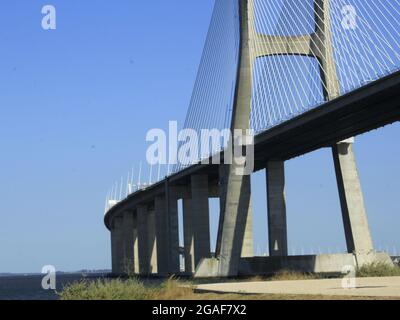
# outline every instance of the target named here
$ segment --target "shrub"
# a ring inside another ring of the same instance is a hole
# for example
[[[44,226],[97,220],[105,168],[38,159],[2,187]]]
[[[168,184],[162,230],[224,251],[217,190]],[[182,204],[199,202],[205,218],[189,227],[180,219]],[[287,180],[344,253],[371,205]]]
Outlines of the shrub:
[[[143,283],[134,278],[126,280],[119,280],[121,279],[111,280],[83,281],[66,286],[60,294],[60,298],[63,300],[146,300],[151,298],[151,289],[146,288]]]
[[[277,281],[296,280],[309,280],[322,278],[318,275],[316,274],[306,273],[302,273],[288,270],[284,270],[275,274],[270,280],[273,281]]]
[[[378,262],[374,262],[376,263],[367,264],[361,267],[357,270],[357,277],[385,277],[400,276],[400,267],[396,265],[391,265],[386,263]]]

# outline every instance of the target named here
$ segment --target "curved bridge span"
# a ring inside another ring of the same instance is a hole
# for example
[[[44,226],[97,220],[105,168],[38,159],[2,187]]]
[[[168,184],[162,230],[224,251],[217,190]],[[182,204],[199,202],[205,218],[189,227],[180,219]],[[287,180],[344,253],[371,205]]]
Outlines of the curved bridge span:
[[[112,269],[115,274],[132,273],[163,276],[179,274],[202,277],[227,277],[270,273],[282,269],[292,269],[309,272],[341,272],[344,266],[352,265],[357,266],[376,261],[390,262],[389,255],[374,251],[353,149],[354,137],[400,120],[400,72],[395,69],[349,90],[345,79],[353,77],[341,70],[345,62],[338,52],[334,29],[335,0],[310,0],[313,27],[308,36],[300,35],[292,30],[278,30],[274,36],[267,36],[264,22],[271,18],[262,19],[255,13],[263,11],[263,0],[239,0],[225,1],[217,0],[210,29],[219,25],[214,21],[225,21],[218,15],[229,5],[233,13],[231,24],[236,31],[231,39],[237,54],[230,55],[235,67],[222,85],[227,88],[232,84],[234,91],[224,97],[227,107],[224,123],[228,117],[230,129],[255,129],[254,154],[255,171],[266,169],[268,214],[269,257],[254,257],[253,244],[250,176],[237,176],[234,171],[242,166],[235,164],[195,164],[188,167],[177,167],[174,173],[158,183],[137,191],[107,210],[104,221],[111,233],[112,253]],[[287,238],[284,165],[286,161],[321,148],[332,148],[348,252],[337,255],[307,256],[288,256]],[[273,89],[265,86],[280,61],[275,61],[281,56],[308,56],[318,61],[315,69],[317,77],[313,81],[317,85],[322,102],[313,101],[315,107],[278,119],[277,114],[284,114],[285,110],[305,97],[301,80],[291,84],[298,89],[282,88],[281,78]],[[218,198],[220,203],[220,218],[215,254],[210,250],[209,198]],[[205,122],[194,122],[198,117],[197,84],[205,82],[198,78],[186,122],[185,127],[200,130]],[[183,200],[184,248],[179,247],[178,200]],[[394,50],[382,59],[399,58],[400,46],[387,45]],[[215,45],[210,30],[202,60],[208,60],[208,46]],[[207,68],[200,64],[199,74],[207,74]],[[349,68],[358,62],[355,57],[347,64]],[[281,98],[276,106],[276,92],[281,92]],[[266,57],[271,57],[262,67],[260,61]],[[184,257],[184,269],[180,265],[180,256]],[[256,79],[263,72],[268,78]],[[383,64],[376,58],[376,68]],[[291,92],[285,97],[284,90]]]

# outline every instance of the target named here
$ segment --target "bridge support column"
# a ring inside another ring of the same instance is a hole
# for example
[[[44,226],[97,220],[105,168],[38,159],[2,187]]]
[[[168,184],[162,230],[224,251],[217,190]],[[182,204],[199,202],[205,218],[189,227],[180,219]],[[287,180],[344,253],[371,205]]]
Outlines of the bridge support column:
[[[185,273],[189,275],[194,274],[195,270],[194,251],[194,243],[193,226],[192,203],[191,199],[183,199],[183,214],[184,236],[184,251],[185,269]]]
[[[139,274],[139,248],[138,233],[138,229],[137,214],[135,214],[134,217],[134,242],[133,246],[134,254],[134,274]]]
[[[286,211],[285,190],[285,184],[284,161],[271,161],[267,163],[266,173],[267,187],[268,220],[269,251],[270,256],[288,256],[287,231]]]
[[[177,198],[172,198],[169,202],[169,274],[176,274],[180,273],[180,263],[179,236],[178,213]]]
[[[168,239],[169,235],[168,228],[168,221],[166,211],[166,204],[165,197],[157,196],[154,203],[155,209],[156,236],[157,240],[157,258],[158,274],[164,276],[169,275],[169,243]]]
[[[226,201],[225,212],[223,223],[221,243],[221,250],[219,256],[219,267],[218,274],[223,277],[238,276],[240,258],[242,253],[244,239],[250,205],[251,191],[250,176],[241,176],[231,172],[229,176],[230,183],[228,183],[228,189]]]
[[[134,250],[134,236],[135,238],[134,231],[134,216],[133,212],[128,211],[123,213],[123,245],[124,253],[123,268],[123,272],[129,275],[134,274],[134,265],[135,261]]]
[[[194,255],[194,263],[193,268],[195,269],[201,260],[205,258],[210,258],[210,235],[209,212],[209,202],[208,195],[209,197],[208,175],[192,175],[191,180],[191,184],[192,198],[191,202],[192,224]]]
[[[241,256],[242,258],[253,257],[254,255],[254,249],[253,228],[253,212],[252,208],[251,193],[250,196],[246,222],[243,241],[242,248]]]
[[[180,273],[180,262],[179,255],[180,257],[179,246],[179,235],[178,212],[178,207],[177,203],[178,197],[176,193],[173,188],[169,186],[169,182],[167,179],[166,186],[166,215],[167,219],[168,241],[168,274],[176,274]]]
[[[124,257],[123,246],[123,220],[122,216],[115,216],[112,222],[111,235],[112,264],[112,273],[120,276],[123,272],[123,261]]]
[[[333,148],[333,153],[336,175],[338,186],[344,226],[346,240],[348,252],[358,255],[368,254],[373,252],[373,244],[365,208],[363,196],[358,174],[355,158],[353,151],[353,141],[349,140],[337,144]]]
[[[115,274],[117,273],[117,259],[116,240],[116,235],[115,222],[115,218],[111,221],[110,225],[110,229],[111,245],[111,257],[112,273]]]
[[[150,273],[149,259],[148,252],[149,252],[148,247],[148,210],[147,205],[140,205],[137,207],[137,211],[138,243],[139,265],[139,274],[145,276]]]
[[[148,247],[149,270],[149,274],[157,274],[158,272],[157,255],[157,250],[158,240],[156,236],[156,224],[155,211],[151,209],[148,213],[147,223]]]
[[[220,210],[220,215],[218,232],[217,236],[216,255],[218,256],[220,252],[225,211],[225,204],[227,192],[227,175],[227,165],[221,165],[219,170],[220,182],[219,188]],[[253,217],[251,195],[251,185],[248,187],[250,191],[250,197],[245,228],[243,241],[242,246],[241,257],[254,257],[254,250],[253,227]]]

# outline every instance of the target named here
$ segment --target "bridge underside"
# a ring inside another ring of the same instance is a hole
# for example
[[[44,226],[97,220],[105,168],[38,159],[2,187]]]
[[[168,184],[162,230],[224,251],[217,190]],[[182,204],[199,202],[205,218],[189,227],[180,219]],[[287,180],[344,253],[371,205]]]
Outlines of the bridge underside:
[[[346,95],[338,98],[284,123],[257,136],[255,140],[256,147],[255,158],[257,171],[265,167],[265,162],[274,159],[288,160],[316,150],[322,148],[331,146],[338,142],[390,124],[400,120],[400,72],[396,72]]]

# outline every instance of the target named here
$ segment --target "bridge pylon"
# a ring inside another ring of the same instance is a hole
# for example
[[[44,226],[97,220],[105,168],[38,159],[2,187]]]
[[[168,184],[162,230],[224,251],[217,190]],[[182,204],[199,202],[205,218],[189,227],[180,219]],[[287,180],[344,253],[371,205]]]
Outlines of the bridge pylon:
[[[333,49],[330,0],[314,0],[315,31],[307,35],[269,35],[261,34],[256,31],[255,18],[254,0],[239,0],[240,38],[239,58],[234,106],[231,125],[231,129],[249,129],[251,106],[253,68],[256,58],[280,55],[298,55],[307,56],[317,59],[320,71],[320,77],[325,101],[333,100],[340,95],[340,86]],[[238,276],[244,242],[248,240],[249,233],[246,234],[246,226],[251,219],[251,195],[250,176],[240,176],[236,175],[238,164],[222,165],[220,182],[221,186],[221,213],[216,252],[217,265],[212,273],[222,277]],[[332,146],[346,238],[349,253],[354,253],[356,258],[374,253],[373,246],[368,224],[361,187],[354,158],[351,138]],[[266,163],[267,173],[268,224],[270,256],[286,257],[288,253],[287,240],[284,164],[284,159],[271,159],[271,163]]]

